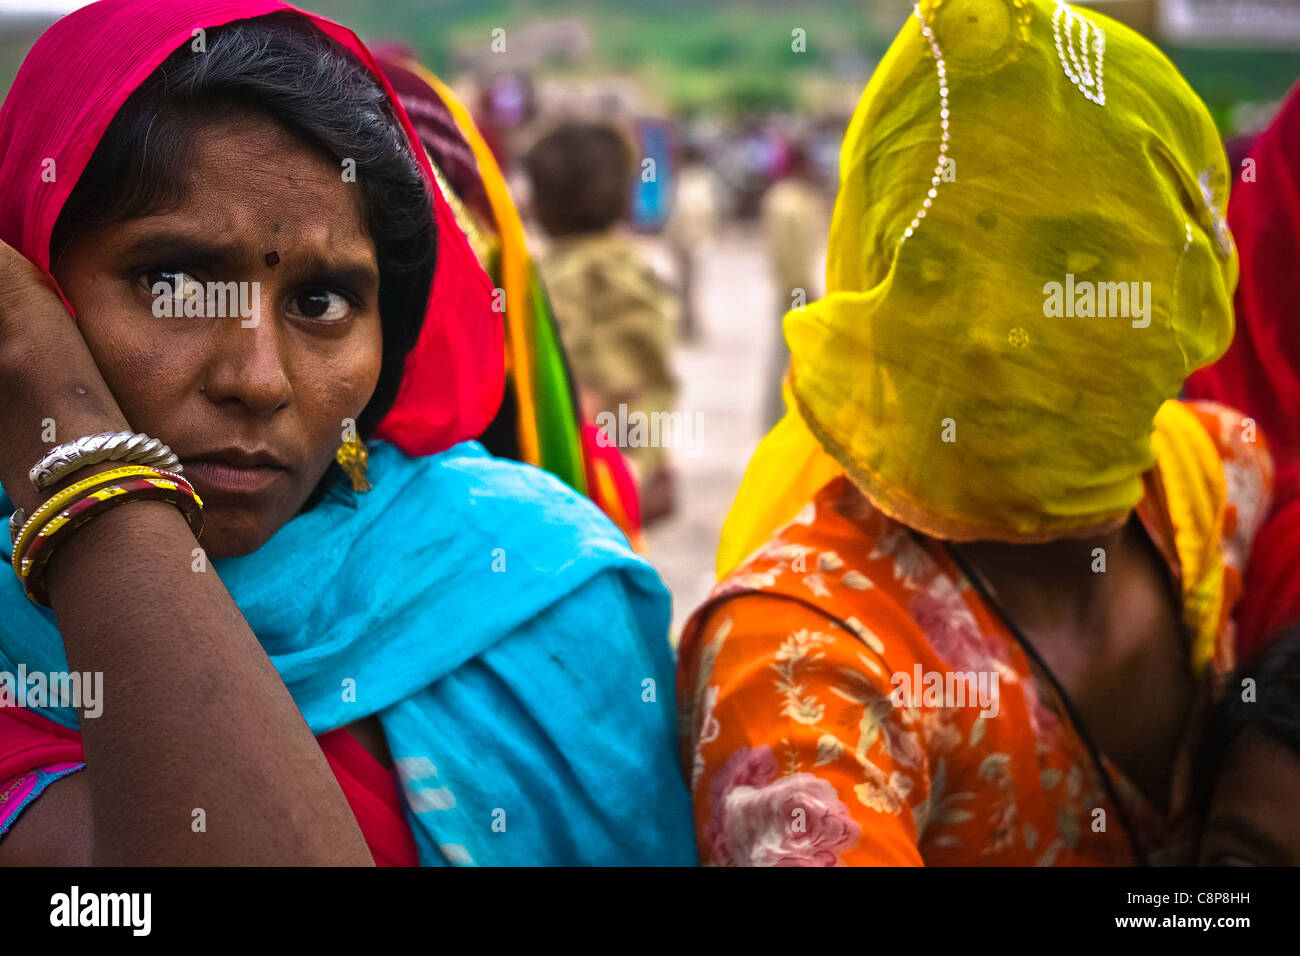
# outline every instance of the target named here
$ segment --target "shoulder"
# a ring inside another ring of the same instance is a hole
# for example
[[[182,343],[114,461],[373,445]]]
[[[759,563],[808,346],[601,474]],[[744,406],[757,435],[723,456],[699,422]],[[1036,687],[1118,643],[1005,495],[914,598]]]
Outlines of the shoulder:
[[[532,466],[488,455],[478,443],[466,442],[433,456],[413,459],[392,446],[378,442],[372,455],[374,488],[360,497],[371,518],[348,517],[355,524],[365,524],[348,548],[398,575],[386,612],[415,622],[452,614],[486,648],[511,635],[528,634],[532,644],[547,636],[532,625],[545,613],[555,614],[555,626],[600,633],[602,615],[632,614],[667,638],[670,595],[655,569],[633,550],[626,537],[591,501],[550,474]],[[300,537],[338,532],[322,517]],[[466,595],[473,595],[472,610],[466,607]]]
[[[523,622],[504,639],[438,685],[438,707],[446,718],[439,724],[450,736],[494,742],[496,747],[468,758],[444,752],[436,761],[441,775],[465,807],[513,807],[511,829],[526,840],[495,860],[516,865],[690,865],[696,861],[687,792],[677,766],[675,696],[667,601],[640,592],[634,579],[604,571]],[[506,852],[500,842],[474,851],[475,860]]]
[[[486,525],[496,535],[527,529],[542,530],[553,539],[602,547],[625,556],[634,556],[624,536],[593,502],[549,472],[521,462],[492,456],[476,441],[466,441],[433,456],[411,457],[387,442],[374,442],[371,455],[376,487],[382,482],[397,489],[394,498],[407,493],[431,505],[450,518],[462,516],[479,527]]]
[[[878,588],[892,595],[899,591],[894,582],[913,583],[922,572],[937,570],[929,560],[925,541],[879,511],[843,476],[830,481],[761,547],[719,582],[711,597],[716,598],[744,591],[769,591],[803,599],[831,614],[839,607],[855,605],[860,595]]]
[[[706,603],[695,613],[684,632],[681,651],[683,666],[690,666],[702,643],[723,624],[736,652],[750,645],[756,653],[778,653],[783,642],[799,631],[812,631],[846,647],[854,659],[864,652],[873,660],[905,663],[924,653],[925,637],[911,613],[926,583],[944,574],[924,543],[903,526],[881,514],[843,477],[831,481],[764,545],[717,584]]]
[[[605,635],[597,648],[587,639],[561,648],[568,654],[577,645],[587,654],[612,647],[618,635],[666,652],[671,601],[665,585],[651,564],[633,550],[624,534],[593,502],[550,473],[530,465],[491,456],[477,442],[466,442],[420,464],[442,502],[465,529],[461,534],[481,537],[484,543],[500,546],[505,568],[512,556],[524,560],[531,577],[547,571],[562,577],[581,567],[581,586],[559,590],[545,627],[528,626],[532,642],[555,643],[557,634]]]
[[[606,253],[609,244],[604,234],[588,234],[551,239],[539,263],[539,268],[548,287],[555,283],[571,282],[582,278],[584,274],[609,257]]]
[[[659,576],[645,577],[625,574],[615,567],[597,571],[579,588],[567,592],[533,619],[522,623],[507,641],[498,646],[500,658],[517,662],[521,674],[536,679],[541,672],[557,668],[567,674],[571,688],[595,691],[610,687],[616,673],[625,691],[634,688],[639,695],[643,678],[650,678],[656,686],[673,667],[669,635],[671,602]]]

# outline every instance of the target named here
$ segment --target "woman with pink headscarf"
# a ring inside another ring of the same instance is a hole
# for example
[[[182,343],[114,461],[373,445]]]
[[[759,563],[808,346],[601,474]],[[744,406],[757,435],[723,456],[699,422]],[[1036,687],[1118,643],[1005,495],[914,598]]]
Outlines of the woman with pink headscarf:
[[[658,577],[588,500],[538,469],[490,457],[473,441],[495,414],[502,392],[502,336],[489,282],[455,222],[409,119],[367,49],[346,28],[272,0],[102,0],[55,23],[30,52],[0,113],[0,481],[8,498],[14,573],[0,588],[0,864],[403,864],[690,863],[695,858],[685,791],[675,769],[668,595]]]

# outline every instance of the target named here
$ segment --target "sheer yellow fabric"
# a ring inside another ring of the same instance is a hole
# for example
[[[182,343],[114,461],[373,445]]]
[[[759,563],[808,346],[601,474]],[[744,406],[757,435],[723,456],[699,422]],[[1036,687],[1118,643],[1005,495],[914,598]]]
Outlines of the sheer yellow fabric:
[[[842,466],[822,449],[793,408],[788,381],[783,390],[788,411],[762,441],[750,462],[722,530],[715,566],[718,579],[722,578],[763,545],[776,529],[794,517],[825,483],[844,472]]]
[[[1197,671],[1210,660],[1222,612],[1222,562],[1219,551],[1227,492],[1219,454],[1196,416],[1178,401],[1166,401],[1156,415],[1151,441],[1175,533],[1174,543],[1180,563],[1184,625],[1192,636],[1193,666]],[[793,518],[821,487],[844,470],[826,454],[792,408],[760,445],[750,464],[723,529],[715,568],[721,579],[766,542],[773,531]]]
[[[1141,36],[1103,16],[1046,0],[925,0],[901,31],[870,80],[847,132],[829,246],[826,298],[785,316],[794,411],[760,447],[729,520],[719,556],[720,569],[785,519],[801,476],[820,472],[804,464],[824,449],[881,511],[935,538],[1029,542],[1097,531],[1124,519],[1141,495],[1141,475],[1155,464],[1151,433],[1158,408],[1177,394],[1185,375],[1221,355],[1232,335],[1231,296],[1237,273],[1235,250],[1223,219],[1228,177],[1223,148],[1206,108],[1166,58]],[[775,475],[779,482],[766,492],[752,482]]]

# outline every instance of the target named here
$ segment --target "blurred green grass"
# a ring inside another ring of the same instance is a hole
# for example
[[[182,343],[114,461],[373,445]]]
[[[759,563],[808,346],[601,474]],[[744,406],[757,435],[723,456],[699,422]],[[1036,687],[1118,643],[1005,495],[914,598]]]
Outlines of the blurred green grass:
[[[879,56],[889,41],[872,30],[859,0],[818,0],[794,6],[786,0],[520,0],[391,0],[382,7],[361,8],[350,0],[317,0],[314,7],[370,37],[401,37],[437,72],[455,67],[454,51],[487,50],[493,28],[516,29],[545,20],[578,19],[587,25],[593,42],[590,54],[581,65],[549,64],[554,72],[615,73],[637,76],[666,107],[682,114],[708,108],[729,112],[757,112],[794,109],[800,105],[799,87],[803,78],[833,75],[837,60]],[[792,51],[792,30],[805,30],[806,52]]]
[[[563,19],[577,19],[587,24],[593,45],[581,63],[547,60],[542,69],[550,74],[631,75],[666,109],[688,115],[702,110],[738,114],[790,111],[806,106],[808,84],[831,79],[860,86],[906,16],[907,4],[897,0],[802,0],[797,5],[787,0],[382,0],[302,0],[305,6],[346,24],[367,39],[395,39],[412,46],[425,64],[444,75],[452,73],[460,55],[487,50],[493,28],[504,27],[508,36],[530,24]],[[1213,49],[1167,46],[1165,50],[1210,107],[1224,135],[1232,133],[1236,105],[1275,101],[1300,77],[1300,51]],[[6,88],[31,38],[0,35],[0,83]],[[806,52],[791,51],[791,31],[798,26],[806,32]]]
[[[593,45],[587,71],[640,74],[671,110],[690,113],[706,107],[725,112],[762,112],[800,107],[800,81],[812,76],[845,77],[844,67],[862,66],[861,83],[866,83],[866,69],[881,56],[906,15],[907,4],[892,4],[902,10],[894,17],[871,12],[866,0],[805,0],[796,5],[786,0],[482,0],[389,0],[374,7],[351,0],[309,0],[309,5],[351,26],[366,37],[401,37],[435,70],[446,72],[454,65],[453,50],[486,49],[494,26],[510,30],[547,19],[578,18],[589,24]],[[1165,51],[1209,106],[1224,134],[1232,133],[1233,107],[1242,102],[1266,102],[1279,100],[1300,76],[1300,51],[1165,46]],[[791,31],[797,26],[806,30],[807,52],[791,51]]]

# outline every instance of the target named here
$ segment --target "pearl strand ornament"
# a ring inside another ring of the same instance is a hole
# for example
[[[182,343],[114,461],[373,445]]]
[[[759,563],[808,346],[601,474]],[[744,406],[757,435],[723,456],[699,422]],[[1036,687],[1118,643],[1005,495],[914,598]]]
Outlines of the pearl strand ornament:
[[[1073,10],[1062,0],[1058,0],[1053,17],[1053,32],[1059,61],[1068,79],[1091,101],[1105,107],[1103,73],[1105,46],[1105,32],[1085,16]],[[1080,27],[1077,50],[1071,27],[1077,23]],[[1095,77],[1089,63],[1090,52],[1095,61]],[[1065,22],[1063,43],[1061,22]]]
[[[937,197],[938,188],[941,182],[949,143],[949,91],[946,73],[946,66],[943,55],[932,30],[922,14],[919,3],[914,6],[914,14],[919,21],[922,34],[929,45],[935,60],[937,75],[939,81],[941,138],[938,160],[927,196],[899,240],[900,245],[914,233]]]

